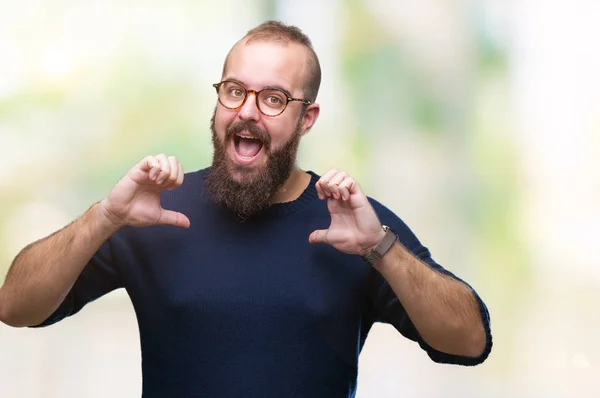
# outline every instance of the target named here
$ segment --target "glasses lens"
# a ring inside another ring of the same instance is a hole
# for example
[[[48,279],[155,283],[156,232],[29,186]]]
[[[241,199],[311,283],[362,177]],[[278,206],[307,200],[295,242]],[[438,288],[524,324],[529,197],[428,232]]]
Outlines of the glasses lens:
[[[219,89],[219,99],[224,106],[230,108],[236,108],[241,105],[244,100],[246,96],[246,91],[244,87],[237,83],[233,82],[224,82]]]
[[[282,92],[278,90],[265,90],[261,91],[258,99],[259,106],[261,111],[266,115],[271,116],[275,116],[283,112],[287,104],[287,96]]]

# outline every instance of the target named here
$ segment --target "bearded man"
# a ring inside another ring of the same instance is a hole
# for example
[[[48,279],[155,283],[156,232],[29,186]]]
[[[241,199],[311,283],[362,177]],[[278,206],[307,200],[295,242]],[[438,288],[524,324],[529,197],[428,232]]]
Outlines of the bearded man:
[[[0,319],[11,326],[47,326],[78,312],[85,304],[117,288],[125,288],[132,301],[140,331],[144,397],[353,397],[356,391],[358,357],[374,322],[389,322],[402,335],[414,341],[436,362],[476,366],[488,357],[492,345],[488,312],[482,300],[469,285],[439,265],[402,220],[379,202],[366,196],[353,178],[343,171],[331,170],[321,175],[298,168],[296,159],[299,143],[318,119],[320,109],[316,99],[321,79],[320,64],[308,37],[297,28],[277,22],[267,22],[255,28],[233,46],[224,63],[221,81],[214,85],[218,98],[211,124],[214,155],[211,167],[185,174],[176,157],[162,154],[141,159],[114,187],[108,195],[70,225],[27,247],[15,258],[0,292]]]

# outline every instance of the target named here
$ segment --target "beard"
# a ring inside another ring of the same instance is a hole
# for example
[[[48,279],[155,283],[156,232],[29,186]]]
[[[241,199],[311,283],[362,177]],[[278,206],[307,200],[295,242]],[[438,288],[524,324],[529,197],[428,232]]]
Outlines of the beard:
[[[217,135],[215,125],[216,107],[211,120],[212,143],[214,148],[212,165],[207,173],[205,181],[205,188],[207,193],[216,204],[224,206],[237,215],[241,222],[264,211],[272,204],[272,199],[278,189],[288,178],[294,166],[300,139],[301,122],[305,112],[302,112],[292,135],[279,150],[271,150],[271,140],[269,134],[252,123],[244,122],[233,123],[227,126],[223,142],[220,141]],[[235,139],[236,134],[245,130],[263,142],[263,150],[267,159],[266,164],[256,167],[250,168],[233,162],[227,154],[228,143]],[[233,172],[241,176],[240,181],[234,179]]]

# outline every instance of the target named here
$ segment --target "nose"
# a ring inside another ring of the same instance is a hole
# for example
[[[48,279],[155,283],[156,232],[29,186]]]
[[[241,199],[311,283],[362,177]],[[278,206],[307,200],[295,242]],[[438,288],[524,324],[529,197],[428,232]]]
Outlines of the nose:
[[[257,107],[256,98],[256,92],[248,92],[246,100],[243,105],[238,112],[238,116],[243,120],[248,121],[252,121],[257,122],[260,116],[260,112]]]

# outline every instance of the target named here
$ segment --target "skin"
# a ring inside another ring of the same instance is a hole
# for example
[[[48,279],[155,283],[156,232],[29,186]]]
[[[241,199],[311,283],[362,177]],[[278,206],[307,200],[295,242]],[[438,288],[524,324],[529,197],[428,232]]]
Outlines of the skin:
[[[161,224],[170,224],[185,228],[190,227],[189,219],[183,214],[165,210],[160,205],[161,192],[165,189],[175,189],[181,185],[184,176],[182,167],[175,157],[168,157],[162,154],[153,157],[149,156],[137,163],[115,186],[106,198],[94,205],[77,220],[60,230],[24,248],[13,261],[0,292],[0,320],[9,326],[19,327],[37,325],[43,321],[56,310],[85,266],[94,254],[105,241],[123,226],[128,225],[140,227]]]
[[[25,326],[38,324],[44,320],[58,307],[89,260],[105,240],[126,224],[138,227],[169,223],[186,229],[191,223],[184,214],[162,209],[159,196],[164,189],[177,189],[185,177],[177,158],[160,154],[142,159],[119,181],[105,199],[91,207],[83,216],[59,231],[26,247],[15,259],[0,291],[0,320],[11,326]],[[388,253],[374,266],[390,284],[422,337],[432,347],[446,353],[476,357],[485,349],[486,338],[477,304],[473,295],[466,285],[435,272],[396,243]],[[345,253],[362,255],[378,245],[384,235],[379,219],[356,181],[343,171],[331,170],[321,177],[316,186],[320,199],[326,200],[331,217],[331,226],[325,230],[314,231],[307,239],[312,244],[325,243]],[[294,97],[303,98],[303,85],[306,79],[306,50],[299,45],[262,42],[248,42],[243,39],[232,49],[223,79],[237,79],[249,89],[258,90],[266,86],[278,85],[290,92]],[[252,95],[239,110],[230,110],[218,105],[215,120],[218,138],[223,142],[226,126],[235,121],[249,121],[268,132],[274,149],[281,147],[293,133],[302,111],[301,103],[291,102],[281,116],[273,118],[262,115],[257,108]],[[296,199],[310,182],[310,176],[295,165],[289,177],[274,196],[273,202],[286,202]],[[311,103],[302,117],[301,134],[307,134],[319,116],[319,106]],[[263,168],[266,161],[265,154],[246,170]],[[246,177],[244,173],[233,176],[238,180]],[[229,152],[231,163],[236,158]]]
[[[297,98],[304,98],[303,87],[308,75],[307,62],[307,49],[296,43],[283,44],[255,41],[249,42],[244,39],[235,45],[230,53],[226,69],[221,80],[236,80],[244,84],[247,89],[258,90],[268,86],[277,86],[283,88]],[[302,111],[302,105],[298,102],[290,102],[283,113],[275,118],[262,115],[256,105],[254,95],[250,94],[242,107],[237,110],[230,110],[218,103],[215,118],[215,126],[218,138],[223,142],[227,126],[234,122],[241,121],[250,122],[269,133],[273,150],[279,149],[292,135]],[[290,176],[273,198],[273,203],[291,201],[309,184],[310,176],[295,165]],[[318,104],[312,104],[306,107],[306,111],[302,119],[300,135],[304,136],[318,119],[320,108]],[[263,154],[259,162],[249,168],[264,167],[267,157]],[[230,169],[235,179],[240,180],[245,177]],[[230,153],[231,162],[235,162],[233,154]],[[230,147],[232,153],[234,148]]]
[[[477,302],[473,294],[465,284],[437,272],[408,252],[400,243],[396,242],[392,247],[374,267],[386,280],[400,301],[421,336],[432,347],[444,353],[478,358],[483,352],[486,345],[486,337]],[[345,253],[363,255],[377,246],[385,235],[380,222],[373,208],[355,180],[345,172],[334,169],[324,174],[315,185],[320,199],[327,200],[328,209],[331,215],[331,223],[328,229],[314,231],[309,237],[310,244],[323,243],[328,244]]]

